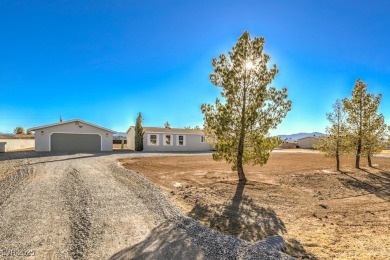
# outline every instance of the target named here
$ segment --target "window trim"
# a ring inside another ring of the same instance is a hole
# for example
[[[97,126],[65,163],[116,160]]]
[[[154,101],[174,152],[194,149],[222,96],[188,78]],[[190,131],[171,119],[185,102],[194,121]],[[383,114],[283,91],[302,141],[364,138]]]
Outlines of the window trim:
[[[148,137],[147,142],[148,146],[158,146],[159,144],[159,134],[147,134],[147,139]],[[156,144],[152,144],[151,141],[151,139],[150,139],[152,135],[155,135],[156,137]]]
[[[176,145],[179,146],[186,146],[186,135],[180,134],[178,135],[176,135]],[[179,144],[179,137],[182,136],[183,136],[183,144],[181,144],[183,145]]]
[[[206,140],[204,135],[201,135],[200,138],[200,143],[206,143]],[[203,138],[203,142],[202,140]]]
[[[164,134],[163,137],[163,146],[173,146],[174,141],[173,139],[173,135],[171,134]],[[170,144],[167,144],[166,141],[166,136],[170,136],[171,140],[170,138]]]

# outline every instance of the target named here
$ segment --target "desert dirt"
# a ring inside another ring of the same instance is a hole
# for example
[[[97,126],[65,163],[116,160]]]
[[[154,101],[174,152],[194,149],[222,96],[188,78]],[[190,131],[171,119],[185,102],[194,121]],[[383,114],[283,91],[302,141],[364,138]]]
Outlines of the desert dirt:
[[[41,153],[29,152],[0,153],[0,259],[109,259],[113,260],[128,259],[290,259],[290,257],[278,251],[269,243],[264,242],[255,244],[217,232],[200,224],[182,213],[178,207],[174,206],[158,187],[141,175],[125,169],[119,164],[118,159],[126,157],[161,156],[157,154],[141,154],[127,151],[119,152],[88,154],[82,153],[71,154]]]
[[[82,154],[66,155],[40,154],[36,157],[34,152],[26,152],[27,158],[21,153],[4,153],[0,158],[0,259],[16,259],[18,255],[30,259],[106,259],[122,250],[143,240],[151,230],[166,220],[167,216],[176,216],[176,212],[171,206],[164,202],[164,197],[160,196],[158,191],[139,178],[120,167],[115,158],[105,154]],[[13,158],[6,160],[7,156],[20,158]]]
[[[282,235],[288,245],[287,253],[299,258],[320,259],[390,259],[390,158],[373,158],[374,168],[366,166],[366,160],[362,159],[361,170],[353,169],[354,163],[353,158],[342,158],[342,172],[335,171],[335,161],[318,153],[288,152],[272,153],[267,165],[261,166],[245,166],[248,182],[244,185],[239,185],[236,173],[232,171],[227,163],[213,161],[210,155],[151,157],[122,159],[121,163],[127,168],[142,174],[155,183],[189,216],[198,220],[203,224],[224,233],[233,235],[248,241],[254,242],[276,234]]]

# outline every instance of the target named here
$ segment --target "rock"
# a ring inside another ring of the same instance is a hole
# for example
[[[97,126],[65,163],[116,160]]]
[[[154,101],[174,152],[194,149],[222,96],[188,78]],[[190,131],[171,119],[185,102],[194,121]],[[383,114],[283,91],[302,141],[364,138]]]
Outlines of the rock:
[[[319,204],[319,206],[325,209],[329,208],[327,206],[323,204]]]

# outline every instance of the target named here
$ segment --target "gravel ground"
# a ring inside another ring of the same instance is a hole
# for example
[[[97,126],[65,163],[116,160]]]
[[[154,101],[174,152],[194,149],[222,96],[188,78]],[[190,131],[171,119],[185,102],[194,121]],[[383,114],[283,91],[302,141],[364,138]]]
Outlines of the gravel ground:
[[[203,226],[185,215],[169,201],[157,187],[142,176],[121,167],[117,161],[118,157],[159,156],[152,154],[124,153],[98,154],[50,154],[30,152],[0,154],[0,258],[9,259],[19,258],[36,259],[248,259],[288,259],[288,256],[273,249],[266,243],[252,244],[231,236],[227,236]]]

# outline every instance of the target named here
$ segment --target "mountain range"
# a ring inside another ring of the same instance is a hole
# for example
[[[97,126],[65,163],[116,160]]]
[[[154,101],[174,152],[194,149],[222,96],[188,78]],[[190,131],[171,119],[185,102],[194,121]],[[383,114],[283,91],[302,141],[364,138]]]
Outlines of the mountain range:
[[[278,135],[282,141],[287,139],[290,140],[296,140],[307,137],[312,136],[322,136],[325,134],[318,132],[313,132],[311,133],[299,133],[287,135]]]
[[[126,133],[122,132],[118,132],[112,135],[115,137],[120,137],[118,136],[126,137],[127,136]]]

